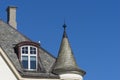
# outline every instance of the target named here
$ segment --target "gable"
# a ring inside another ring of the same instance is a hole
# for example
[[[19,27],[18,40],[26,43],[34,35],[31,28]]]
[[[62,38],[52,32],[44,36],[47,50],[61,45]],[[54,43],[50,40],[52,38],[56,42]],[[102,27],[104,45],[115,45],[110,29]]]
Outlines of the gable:
[[[10,69],[9,67],[1,56],[0,57],[0,71],[1,79],[6,80],[17,80],[17,79],[13,73]]]
[[[19,78],[20,76],[15,68],[11,62],[8,57],[4,52],[0,46],[0,74],[1,76],[2,74],[1,79],[6,80],[17,80],[18,76]]]

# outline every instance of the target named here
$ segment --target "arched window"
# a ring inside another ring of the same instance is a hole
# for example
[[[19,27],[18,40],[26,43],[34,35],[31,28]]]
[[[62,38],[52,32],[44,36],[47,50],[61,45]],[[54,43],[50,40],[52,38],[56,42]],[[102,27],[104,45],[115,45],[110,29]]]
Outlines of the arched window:
[[[22,65],[24,69],[33,70],[37,69],[37,48],[33,46],[27,45],[23,46],[21,46],[21,59]]]
[[[18,56],[24,70],[31,70],[32,71],[37,70],[38,66],[38,53],[39,51],[38,50],[39,44],[37,43],[25,41],[26,42],[22,42],[17,45],[18,52]]]

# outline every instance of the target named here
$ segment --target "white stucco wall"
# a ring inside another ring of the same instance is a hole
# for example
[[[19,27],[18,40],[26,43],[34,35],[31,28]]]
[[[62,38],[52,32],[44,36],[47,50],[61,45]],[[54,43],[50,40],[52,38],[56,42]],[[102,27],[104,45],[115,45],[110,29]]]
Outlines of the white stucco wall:
[[[1,56],[0,54],[0,80],[17,80],[17,79],[14,75],[13,73],[8,66]]]

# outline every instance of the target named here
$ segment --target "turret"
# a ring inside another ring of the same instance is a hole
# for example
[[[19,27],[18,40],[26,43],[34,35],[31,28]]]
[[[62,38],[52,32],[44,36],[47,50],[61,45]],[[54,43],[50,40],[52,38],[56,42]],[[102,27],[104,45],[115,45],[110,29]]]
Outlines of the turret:
[[[76,63],[73,53],[73,52],[70,45],[67,34],[66,33],[66,27],[67,27],[65,23],[63,26],[64,30],[62,39],[61,44],[58,55],[56,62],[54,66],[53,73],[58,74],[59,74],[61,79],[66,79],[64,80],[68,79],[72,80],[75,79],[79,80],[83,80],[83,76],[84,76],[86,72],[79,68]]]

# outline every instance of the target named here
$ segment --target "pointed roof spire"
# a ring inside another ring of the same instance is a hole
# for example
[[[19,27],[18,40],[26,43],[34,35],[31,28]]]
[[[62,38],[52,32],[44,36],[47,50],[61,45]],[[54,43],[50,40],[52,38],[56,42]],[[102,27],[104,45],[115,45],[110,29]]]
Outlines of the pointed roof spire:
[[[82,77],[85,73],[83,70],[79,69],[76,63],[75,59],[73,55],[72,49],[71,49],[70,45],[66,32],[66,26],[65,22],[63,26],[64,28],[63,37],[61,43],[61,44],[58,55],[56,62],[54,66],[53,72],[57,74],[71,73],[78,74],[82,75]]]

